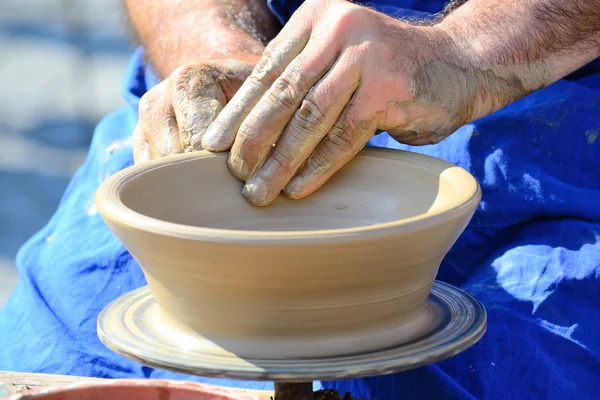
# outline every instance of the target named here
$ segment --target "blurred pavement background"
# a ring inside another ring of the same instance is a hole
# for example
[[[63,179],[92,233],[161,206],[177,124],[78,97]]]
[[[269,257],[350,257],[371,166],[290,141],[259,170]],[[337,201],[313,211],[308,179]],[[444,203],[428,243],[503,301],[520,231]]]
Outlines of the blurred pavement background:
[[[18,280],[14,264],[15,256],[19,248],[31,235],[44,226],[53,213],[72,175],[84,160],[95,124],[107,113],[122,105],[121,78],[132,48],[127,38],[121,0],[0,0],[0,309]]]

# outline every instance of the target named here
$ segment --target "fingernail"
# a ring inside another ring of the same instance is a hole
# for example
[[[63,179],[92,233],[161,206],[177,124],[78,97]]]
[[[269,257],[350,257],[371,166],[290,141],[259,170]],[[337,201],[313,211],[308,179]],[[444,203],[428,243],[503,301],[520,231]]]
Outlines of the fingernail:
[[[260,176],[255,176],[246,183],[242,191],[242,195],[252,203],[258,205],[262,205],[267,200],[268,192],[268,188],[264,180]]]
[[[218,139],[220,134],[219,129],[213,122],[208,128],[205,133],[201,140],[201,144],[203,148],[210,151],[214,151],[219,149],[219,141]]]
[[[299,196],[298,195],[302,190],[303,183],[303,179],[299,177],[296,177],[289,182],[284,189],[284,192],[286,196],[290,198],[295,199]]]
[[[246,181],[250,175],[248,172],[249,169],[246,162],[242,158],[235,155],[235,153],[230,153],[227,161],[227,165],[230,172],[235,178],[242,181]]]

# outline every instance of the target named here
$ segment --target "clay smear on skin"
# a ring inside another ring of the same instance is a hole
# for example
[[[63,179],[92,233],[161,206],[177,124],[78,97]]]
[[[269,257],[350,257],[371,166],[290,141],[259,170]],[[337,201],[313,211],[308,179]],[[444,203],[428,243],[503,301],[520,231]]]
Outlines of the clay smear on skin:
[[[553,75],[551,63],[546,60],[539,60],[528,63],[505,65],[496,65],[488,67],[477,67],[461,68],[443,61],[429,62],[416,78],[414,84],[414,91],[417,101],[426,104],[431,104],[436,101],[446,105],[446,109],[455,117],[454,125],[449,127],[451,133],[463,125],[496,111],[529,94],[551,83]],[[437,100],[435,88],[446,88],[438,92],[443,96]]]
[[[233,91],[232,87],[237,82],[242,82],[249,75],[249,68],[247,64],[240,62],[229,62],[226,66],[224,73],[220,74],[214,67],[208,67],[192,68],[184,73],[176,84],[175,97],[175,107],[177,111],[182,145],[185,151],[197,150],[202,148],[201,143],[202,138],[209,127],[223,109],[227,101],[225,91]]]
[[[298,120],[297,116],[300,111],[306,109],[302,105],[303,98],[299,98],[299,91],[303,88],[310,87],[314,88],[312,82],[318,82],[327,70],[321,72],[303,71],[290,65],[285,74],[288,78],[284,81],[277,79],[270,89],[270,94],[275,95],[277,99],[273,108],[273,101],[266,93],[246,119],[244,125],[253,127],[248,131],[256,135],[248,138],[248,145],[233,149],[234,156],[242,158],[245,164],[244,169],[240,172],[247,180],[256,175],[266,161],[268,161],[273,150],[272,144],[278,143],[287,126],[288,127],[296,128],[295,143],[291,147],[300,148],[307,144],[307,138],[302,137],[302,129],[298,127]],[[281,105],[287,105],[293,102],[298,102],[298,109],[285,107],[283,112],[272,112],[279,109]],[[279,171],[262,171],[267,175],[276,175]],[[281,164],[271,163],[266,167],[279,168]],[[290,169],[296,170],[300,167],[300,163],[296,165],[290,165]],[[317,128],[316,124],[310,132],[314,139],[314,132]],[[296,83],[290,85],[288,81]],[[271,128],[265,131],[266,127]],[[325,119],[324,115],[321,119]]]
[[[277,131],[265,139],[274,144],[270,146],[260,141],[260,151],[249,154],[243,154],[241,158],[245,160],[252,159],[246,167],[248,179],[242,193],[253,205],[265,205],[271,201],[281,192],[310,156],[313,150],[317,148],[322,141],[326,142],[332,133],[327,133],[329,125],[334,123],[347,107],[347,103],[352,101],[358,85],[358,76],[356,83],[348,86],[344,92],[336,94],[336,99],[328,101],[330,108],[323,110],[323,115],[319,109],[311,106],[314,102],[306,102],[314,92],[323,90],[327,93],[327,87],[321,88],[324,83],[323,78],[339,60],[338,56],[332,59],[328,66],[321,71],[303,71],[289,65],[286,74],[292,82],[297,82],[297,86],[285,84],[273,92],[281,104],[287,104],[291,101],[300,101],[297,110],[290,110],[278,118],[292,118],[288,121],[282,119],[277,124]],[[271,109],[259,109],[256,113],[260,116],[254,121],[258,126],[262,125],[261,120],[273,121],[276,117],[272,113]],[[297,89],[306,87],[311,88],[303,99],[297,99]],[[271,155],[276,151],[286,155],[283,161],[276,161]],[[331,169],[334,165],[325,157],[319,158],[327,164],[327,169]],[[295,148],[299,150],[290,157],[289,148]],[[348,98],[340,103],[338,98],[343,96]],[[340,136],[345,136],[343,131]]]
[[[444,61],[437,60],[428,63],[418,71],[411,88],[417,102],[433,105],[438,104],[444,104],[446,109],[456,115],[456,119],[461,125],[499,109],[523,96],[544,86],[550,81],[552,76],[551,71],[546,62],[538,61],[528,64],[505,66],[500,65],[487,68],[460,68]]]
[[[453,133],[457,129],[466,124],[500,109],[526,95],[545,86],[552,81],[552,72],[548,62],[538,61],[527,64],[508,66],[495,66],[488,68],[462,68],[442,60],[428,62],[423,68],[418,69],[410,88],[415,100],[396,103],[392,102],[388,103],[388,107],[406,108],[406,115],[410,115],[412,109],[417,114],[422,114],[422,110],[432,110],[426,115],[409,121],[405,125],[389,128],[388,132],[400,142],[418,145],[436,143]]]
[[[219,11],[218,19],[221,23],[224,18],[229,23],[229,27],[232,29],[240,28],[247,33],[253,38],[259,42],[266,43],[267,39],[258,28],[256,21],[253,17],[252,11],[251,11],[246,4],[240,7],[235,7],[230,4]]]
[[[177,80],[174,94],[174,106],[176,111],[181,140],[184,151],[188,152],[193,150],[194,137],[203,134],[208,126],[214,119],[223,106],[225,102],[224,96],[221,89],[217,84],[215,80],[216,71],[212,68],[190,68],[181,75]]]
[[[290,61],[287,57],[291,50],[296,49],[301,50],[306,41],[291,40],[281,45],[280,50],[274,53],[272,57],[262,57],[250,75],[245,81],[240,89],[235,93],[219,115],[208,131],[202,146],[212,151],[223,151],[228,149],[233,144],[242,123],[246,117],[258,102],[264,93],[268,88],[263,84],[268,72],[280,69]],[[233,153],[228,161],[231,170],[234,176],[239,177],[235,172],[239,169],[239,164],[242,160]]]
[[[281,140],[276,135],[272,142],[277,142],[271,150],[271,154],[277,151],[285,155],[282,161],[276,161],[272,155],[267,155],[264,164],[258,165],[259,169],[247,183],[242,194],[254,204],[259,205],[265,205],[274,199],[294,177],[316,150],[338,132],[340,137],[346,136],[343,128],[337,127],[333,124],[341,125],[338,119],[354,98],[358,85],[358,76],[355,83],[346,87],[344,91],[332,94],[326,86],[331,85],[331,81],[322,79],[340,59],[334,59],[324,71],[308,79],[318,81],[302,101],[289,123],[282,125]],[[333,161],[326,157],[320,156],[318,166],[325,166],[327,170],[334,167]],[[325,92],[329,99],[325,101],[315,101],[310,94],[320,91],[321,98]],[[328,105],[322,112],[318,107],[312,105],[321,103]]]
[[[233,142],[231,136],[232,132],[237,133],[242,125],[269,89],[270,85],[265,85],[265,81],[269,75],[277,76],[281,75],[286,67],[296,56],[306,44],[306,40],[291,40],[285,42],[273,53],[272,57],[262,57],[252,74],[243,87],[233,98],[219,118],[219,120],[225,120],[225,124],[219,126],[220,130],[216,134],[218,138],[217,143]],[[234,176],[241,180],[247,179],[253,175],[260,166],[258,160],[264,160],[265,156],[264,152],[270,150],[266,148],[260,155],[250,154],[241,154],[239,150],[248,147],[243,143],[245,136],[239,136],[240,143],[233,146],[228,163],[230,169]],[[248,162],[247,157],[251,156],[256,159]],[[251,142],[258,138],[249,138]]]

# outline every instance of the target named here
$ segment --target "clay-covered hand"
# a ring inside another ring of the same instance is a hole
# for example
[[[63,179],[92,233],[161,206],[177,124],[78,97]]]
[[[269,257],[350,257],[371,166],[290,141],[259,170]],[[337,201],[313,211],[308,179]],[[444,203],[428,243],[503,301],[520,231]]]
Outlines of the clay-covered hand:
[[[401,142],[416,145],[435,143],[443,139],[476,113],[469,105],[471,95],[458,87],[464,82],[464,74],[445,60],[453,59],[447,50],[448,38],[432,26],[413,26],[364,7],[342,0],[308,0],[298,10],[276,38],[270,42],[251,75],[218,117],[203,138],[203,147],[210,151],[230,151],[228,164],[233,175],[246,183],[242,194],[253,204],[261,206],[271,203],[282,190],[291,198],[302,198],[314,192],[359,151],[377,131],[387,131]]]
[[[202,137],[210,125],[252,71],[253,65],[233,59],[214,60],[189,64],[179,67],[166,79],[150,90],[140,99],[139,110],[139,121],[133,132],[134,161],[137,163],[166,156],[200,149]]]

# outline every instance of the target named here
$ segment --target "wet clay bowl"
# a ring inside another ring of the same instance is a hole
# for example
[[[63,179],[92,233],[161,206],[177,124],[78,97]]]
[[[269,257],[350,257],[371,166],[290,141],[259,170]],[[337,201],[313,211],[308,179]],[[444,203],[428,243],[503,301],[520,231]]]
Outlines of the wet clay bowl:
[[[425,331],[429,322],[422,316],[441,261],[468,224],[480,200],[481,192],[478,183],[467,171],[439,159],[404,151],[367,147],[319,190],[303,200],[292,200],[281,196],[268,207],[253,207],[241,195],[242,183],[231,176],[226,165],[226,154],[198,152],[172,156],[128,168],[108,178],[97,191],[96,202],[99,211],[110,228],[139,263],[160,310],[152,323],[173,331],[173,341],[197,335],[240,357],[281,358],[335,356],[357,351],[368,351],[391,346]]]
[[[260,400],[259,397],[226,388],[211,385],[178,381],[149,380],[137,379],[118,379],[116,380],[102,380],[91,382],[84,381],[60,386],[52,386],[38,389],[30,390],[3,398],[3,400],[128,400],[254,400]]]

